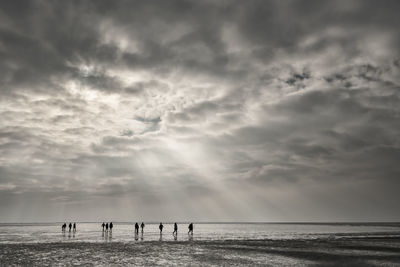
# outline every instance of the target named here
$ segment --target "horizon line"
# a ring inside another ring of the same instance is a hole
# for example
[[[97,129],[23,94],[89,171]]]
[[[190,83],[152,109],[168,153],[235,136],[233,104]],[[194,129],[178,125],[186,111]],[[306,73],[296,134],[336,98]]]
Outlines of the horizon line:
[[[131,220],[133,221],[111,221],[114,223],[123,224],[127,224],[139,222],[144,222],[148,224],[157,224],[161,222],[164,224],[168,224],[179,223],[183,224],[187,223],[206,224],[390,224],[390,223],[399,225],[400,221],[164,221],[166,222],[158,221],[137,221]],[[25,222],[0,222],[0,224],[52,224],[70,222],[69,220],[65,221],[57,221]],[[107,221],[70,221],[77,223],[101,223]]]

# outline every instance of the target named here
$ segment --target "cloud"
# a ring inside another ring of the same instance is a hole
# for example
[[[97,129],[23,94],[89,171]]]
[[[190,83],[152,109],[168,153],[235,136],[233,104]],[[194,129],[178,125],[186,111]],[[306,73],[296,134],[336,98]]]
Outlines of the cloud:
[[[62,220],[67,216],[79,216],[84,220],[99,220],[105,216],[128,221],[139,214],[148,220],[277,220],[335,220],[377,220],[398,220],[400,215],[397,211],[398,194],[391,189],[398,187],[399,121],[400,86],[398,1],[337,1],[333,2],[313,1],[231,1],[17,1],[7,1],[0,4],[0,189],[0,211],[8,221]],[[344,206],[341,199],[353,204]]]

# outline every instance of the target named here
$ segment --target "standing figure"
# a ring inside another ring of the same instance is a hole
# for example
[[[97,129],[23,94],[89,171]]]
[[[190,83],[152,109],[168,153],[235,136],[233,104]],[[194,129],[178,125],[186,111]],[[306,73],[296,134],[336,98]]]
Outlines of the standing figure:
[[[102,226],[102,231],[104,232],[105,225],[104,221],[101,226]]]
[[[107,233],[108,231],[108,223],[107,222],[105,226]]]
[[[190,223],[188,227],[189,231],[188,230],[188,234],[192,234],[193,236],[193,223]]]
[[[76,223],[74,221],[73,228],[73,232],[76,232]]]
[[[69,223],[69,232],[71,232],[72,224],[73,223]]]
[[[135,234],[137,235],[139,231],[139,225],[136,221],[135,226]]]
[[[160,232],[160,236],[162,234],[163,226],[162,222],[161,224],[160,222],[159,228]]]
[[[111,232],[112,232],[113,224],[111,221],[109,225],[110,231]]]
[[[175,235],[177,235],[178,227],[177,223],[174,223],[174,228],[173,235],[177,234]]]
[[[141,228],[141,232],[143,235],[145,225],[143,221],[140,226]]]

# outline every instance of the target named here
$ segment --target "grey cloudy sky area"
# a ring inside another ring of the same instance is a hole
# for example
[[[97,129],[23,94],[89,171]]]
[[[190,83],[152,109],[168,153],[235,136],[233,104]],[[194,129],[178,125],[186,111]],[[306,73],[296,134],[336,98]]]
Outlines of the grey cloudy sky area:
[[[0,222],[132,220],[161,221],[400,221],[400,32],[399,1],[122,1],[10,1],[0,1]]]

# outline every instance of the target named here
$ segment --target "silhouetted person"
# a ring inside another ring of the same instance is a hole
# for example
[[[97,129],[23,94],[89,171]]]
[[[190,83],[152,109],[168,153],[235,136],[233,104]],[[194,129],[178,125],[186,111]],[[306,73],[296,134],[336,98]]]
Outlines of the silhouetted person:
[[[136,221],[135,226],[135,234],[137,235],[139,231],[139,225]]]
[[[110,231],[111,232],[113,227],[113,223],[111,221],[109,225]]]
[[[71,232],[72,225],[73,224],[69,223],[69,232]]]
[[[142,222],[140,226],[141,227],[141,231],[143,234],[144,230],[145,224]]]
[[[62,226],[62,232],[65,232],[66,228],[66,224],[64,223]]]
[[[188,234],[193,234],[193,223],[190,223],[188,227],[189,231],[188,230]]]
[[[174,223],[174,228],[173,235],[176,234],[177,234],[178,228],[178,227],[177,223]]]
[[[104,221],[101,226],[102,226],[102,231],[104,231],[105,225]]]
[[[159,226],[160,234],[162,234],[163,229],[163,225],[161,222]]]
[[[76,223],[74,221],[73,227],[73,231],[76,232]]]
[[[108,228],[109,226],[107,222],[105,226],[106,230],[107,232],[108,230]]]

